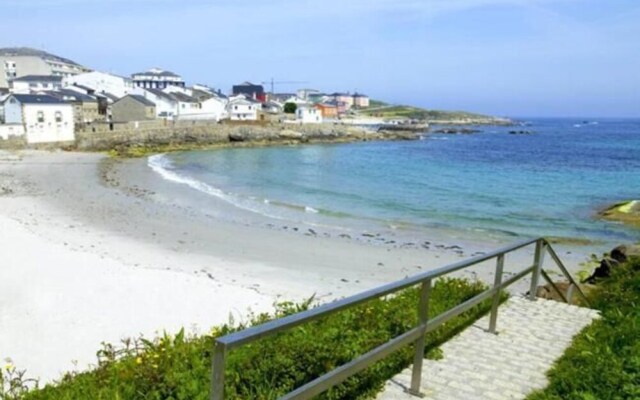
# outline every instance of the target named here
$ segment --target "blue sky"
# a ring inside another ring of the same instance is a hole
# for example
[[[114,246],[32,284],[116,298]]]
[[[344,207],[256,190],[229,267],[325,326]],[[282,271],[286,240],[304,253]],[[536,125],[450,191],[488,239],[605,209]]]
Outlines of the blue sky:
[[[188,82],[206,83],[227,92],[233,83],[249,80],[257,82],[270,80],[303,81],[307,84],[277,86],[276,91],[290,91],[301,85],[328,91],[362,91],[377,99],[438,109],[465,110],[508,116],[559,116],[640,117],[640,0],[264,0],[260,1],[226,0],[0,0],[0,13],[3,17],[0,46],[32,46],[64,56],[96,69],[127,75],[156,66],[182,74]]]

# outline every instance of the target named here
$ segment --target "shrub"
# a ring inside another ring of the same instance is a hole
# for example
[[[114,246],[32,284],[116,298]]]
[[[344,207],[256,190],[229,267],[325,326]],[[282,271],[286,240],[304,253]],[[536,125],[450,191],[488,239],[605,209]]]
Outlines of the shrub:
[[[227,358],[225,391],[226,399],[274,399],[351,360],[415,326],[418,298],[418,289],[408,289],[394,296],[370,301],[352,309],[339,312],[323,319],[253,343],[231,351]],[[245,324],[231,323],[214,328],[208,335],[186,337],[183,330],[174,336],[166,335],[150,340],[142,338],[126,341],[117,348],[106,343],[98,353],[98,365],[94,370],[82,373],[67,374],[60,381],[29,393],[24,398],[34,400],[108,399],[199,400],[208,399],[210,387],[211,361],[214,338],[244,328]],[[364,399],[380,390],[385,381],[411,363],[412,349],[406,347],[319,396],[323,399]],[[459,304],[484,290],[484,285],[457,279],[441,279],[434,286],[430,303],[431,316],[436,315]],[[491,304],[485,302],[427,335],[427,352],[437,356],[436,347],[487,312]],[[275,315],[259,314],[250,316],[250,325],[291,314],[308,308],[310,302],[295,304],[289,302],[278,304]]]

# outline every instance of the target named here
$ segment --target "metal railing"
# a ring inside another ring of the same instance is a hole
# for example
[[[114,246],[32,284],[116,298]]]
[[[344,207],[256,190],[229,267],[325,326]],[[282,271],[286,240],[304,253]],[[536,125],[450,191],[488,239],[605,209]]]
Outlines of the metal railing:
[[[425,335],[439,326],[491,297],[492,303],[488,332],[495,333],[501,294],[502,290],[531,273],[530,300],[535,300],[540,276],[544,278],[565,302],[570,302],[573,293],[577,292],[587,306],[588,301],[579,286],[571,276],[547,240],[543,238],[527,240],[481,255],[369,290],[340,300],[239,331],[216,339],[212,364],[211,400],[223,400],[225,363],[227,352],[240,346],[257,340],[327,316],[342,310],[353,307],[367,301],[391,294],[412,286],[421,285],[419,300],[417,307],[417,326],[388,342],[288,393],[280,400],[309,399],[320,394],[403,347],[414,344],[415,348],[411,385],[408,392],[419,397],[425,346]],[[437,278],[489,260],[497,258],[494,283],[491,288],[433,318],[429,318],[429,300],[433,282]],[[512,252],[535,244],[534,264],[503,281],[503,274],[505,255]],[[542,268],[545,253],[549,254],[557,266],[570,283],[567,296],[563,294]]]

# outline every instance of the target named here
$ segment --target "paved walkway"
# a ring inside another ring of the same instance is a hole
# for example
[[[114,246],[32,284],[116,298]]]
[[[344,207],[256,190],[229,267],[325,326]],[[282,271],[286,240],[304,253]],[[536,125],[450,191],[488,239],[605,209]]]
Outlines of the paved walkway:
[[[546,372],[570,344],[574,335],[599,315],[596,311],[542,299],[533,302],[519,296],[513,296],[498,309],[497,335],[487,333],[488,316],[481,319],[442,346],[444,358],[437,361],[425,359],[422,377],[422,391],[426,399],[440,400],[503,399],[524,399],[531,391],[547,386]],[[410,386],[411,368],[407,368],[387,383],[384,391],[378,396],[378,400],[417,399],[404,391]]]

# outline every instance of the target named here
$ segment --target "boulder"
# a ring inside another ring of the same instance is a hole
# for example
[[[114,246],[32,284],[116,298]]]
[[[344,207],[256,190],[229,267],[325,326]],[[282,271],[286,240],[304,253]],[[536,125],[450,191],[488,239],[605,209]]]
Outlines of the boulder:
[[[286,129],[281,131],[280,131],[278,136],[283,139],[300,139],[304,136],[303,135],[302,133],[291,130]]]
[[[561,302],[565,302],[552,287],[550,284],[547,284],[542,286],[538,286],[536,293],[536,297]],[[566,281],[558,281],[554,282],[559,291],[566,297],[568,296],[568,289],[569,291],[570,282]],[[571,304],[579,304],[579,296],[576,292],[576,290],[574,287],[574,292],[571,299]],[[587,293],[591,286],[587,285],[579,285],[583,292]]]

